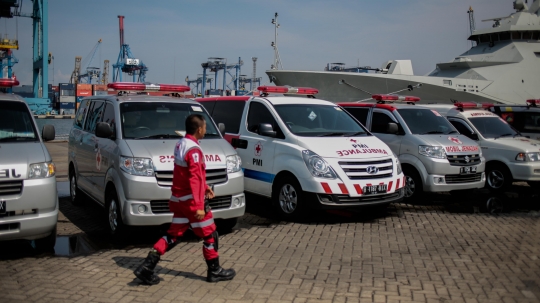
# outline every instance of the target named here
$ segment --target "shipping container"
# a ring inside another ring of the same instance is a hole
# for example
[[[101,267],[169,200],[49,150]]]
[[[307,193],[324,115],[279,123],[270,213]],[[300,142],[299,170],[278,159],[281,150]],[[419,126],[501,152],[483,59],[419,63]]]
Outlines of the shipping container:
[[[60,96],[60,98],[59,98],[61,103],[65,103],[69,102],[71,103],[75,103],[75,96]]]
[[[61,102],[60,105],[60,114],[63,115],[74,115],[75,113],[75,102]]]
[[[79,96],[87,97],[85,96],[90,96],[92,95],[92,91],[90,90],[86,90],[78,89],[76,92],[76,96],[81,97]]]
[[[92,85],[90,84],[77,84],[76,88],[78,92],[78,90],[92,90]]]
[[[62,89],[69,90],[73,90],[75,89],[75,85],[70,83],[59,83],[59,86],[62,91]]]
[[[93,85],[93,89],[94,93],[96,91],[106,91],[108,90],[107,85],[99,85],[95,84],[97,85]]]
[[[94,94],[93,95],[95,96],[108,95],[108,91],[104,90],[106,91],[94,91]]]

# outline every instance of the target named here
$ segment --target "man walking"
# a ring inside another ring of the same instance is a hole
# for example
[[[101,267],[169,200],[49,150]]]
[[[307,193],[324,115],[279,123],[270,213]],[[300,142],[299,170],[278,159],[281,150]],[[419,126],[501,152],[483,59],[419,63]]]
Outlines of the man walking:
[[[178,244],[179,239],[190,226],[195,234],[203,240],[203,255],[208,266],[207,277],[208,282],[224,281],[233,279],[236,274],[234,269],[224,269],[219,265],[218,244],[218,236],[211,211],[205,208],[204,198],[210,199],[214,197],[213,191],[206,183],[204,156],[198,142],[206,133],[206,123],[203,116],[197,114],[193,114],[186,118],[186,136],[177,142],[174,152],[175,159],[174,164],[172,192],[169,203],[169,207],[174,216],[167,234],[158,240],[142,264],[133,273],[141,280],[147,284],[154,285],[159,283],[159,277],[154,273],[154,269],[159,261],[161,256]]]

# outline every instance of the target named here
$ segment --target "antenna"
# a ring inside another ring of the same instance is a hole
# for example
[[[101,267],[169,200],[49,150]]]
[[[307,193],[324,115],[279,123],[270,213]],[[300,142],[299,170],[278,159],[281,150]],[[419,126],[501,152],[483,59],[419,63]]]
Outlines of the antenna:
[[[469,20],[470,34],[472,35],[475,30],[475,25],[474,12],[472,8],[472,6],[470,6],[468,11],[467,12],[469,16]],[[471,40],[471,44],[473,48],[474,46],[474,41]]]
[[[271,23],[274,24],[275,28],[275,38],[271,45],[274,49],[274,62],[271,66],[271,69],[275,69],[277,70],[279,68],[283,69],[279,53],[277,42],[277,34],[278,36],[277,29],[279,28],[280,24],[278,24],[278,14],[276,11],[275,16],[274,20],[273,18]]]
[[[252,57],[253,63],[253,67],[252,82],[253,84],[256,80],[256,67],[257,57]]]

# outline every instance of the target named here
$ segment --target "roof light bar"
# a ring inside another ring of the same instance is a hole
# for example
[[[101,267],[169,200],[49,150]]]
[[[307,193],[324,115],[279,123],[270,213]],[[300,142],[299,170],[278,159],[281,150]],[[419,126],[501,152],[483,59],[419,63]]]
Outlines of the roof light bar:
[[[17,86],[19,85],[19,81],[17,79],[5,78],[0,78],[0,87],[10,87]]]
[[[416,102],[420,101],[420,97],[410,96],[406,96],[387,94],[374,94],[376,95],[372,95],[372,99],[379,101],[401,101],[409,103],[410,102]]]
[[[113,83],[109,83],[106,87],[119,91],[135,91],[156,92],[160,91],[165,92],[186,92],[191,90],[190,87],[184,85],[164,84],[149,84],[133,82],[115,82]]]
[[[494,106],[493,104],[489,103],[484,103],[466,102],[457,102],[453,105],[461,109],[481,108],[486,109]]]
[[[529,99],[527,100],[526,101],[526,102],[528,106],[533,106],[537,107],[536,106],[540,105],[540,99]]]
[[[276,86],[260,86],[256,89],[264,94],[273,93],[291,94],[306,95],[314,95],[318,93],[318,89],[306,87],[298,87]]]

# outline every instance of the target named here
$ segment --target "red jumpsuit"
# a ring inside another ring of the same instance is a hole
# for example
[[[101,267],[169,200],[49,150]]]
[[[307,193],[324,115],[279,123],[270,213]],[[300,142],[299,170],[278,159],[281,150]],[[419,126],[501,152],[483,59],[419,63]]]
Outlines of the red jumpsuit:
[[[206,189],[207,189],[204,156],[196,138],[188,134],[176,143],[174,154],[175,160],[174,164],[172,192],[169,202],[169,207],[173,215],[173,219],[166,236],[162,237],[153,247],[161,256],[176,244],[177,238],[183,236],[184,232],[191,226],[194,233],[199,237],[203,239],[203,255],[206,260],[211,260],[218,257],[216,240],[217,238],[216,228],[211,211],[207,212],[202,220],[195,219],[196,210],[205,210],[204,202]]]

